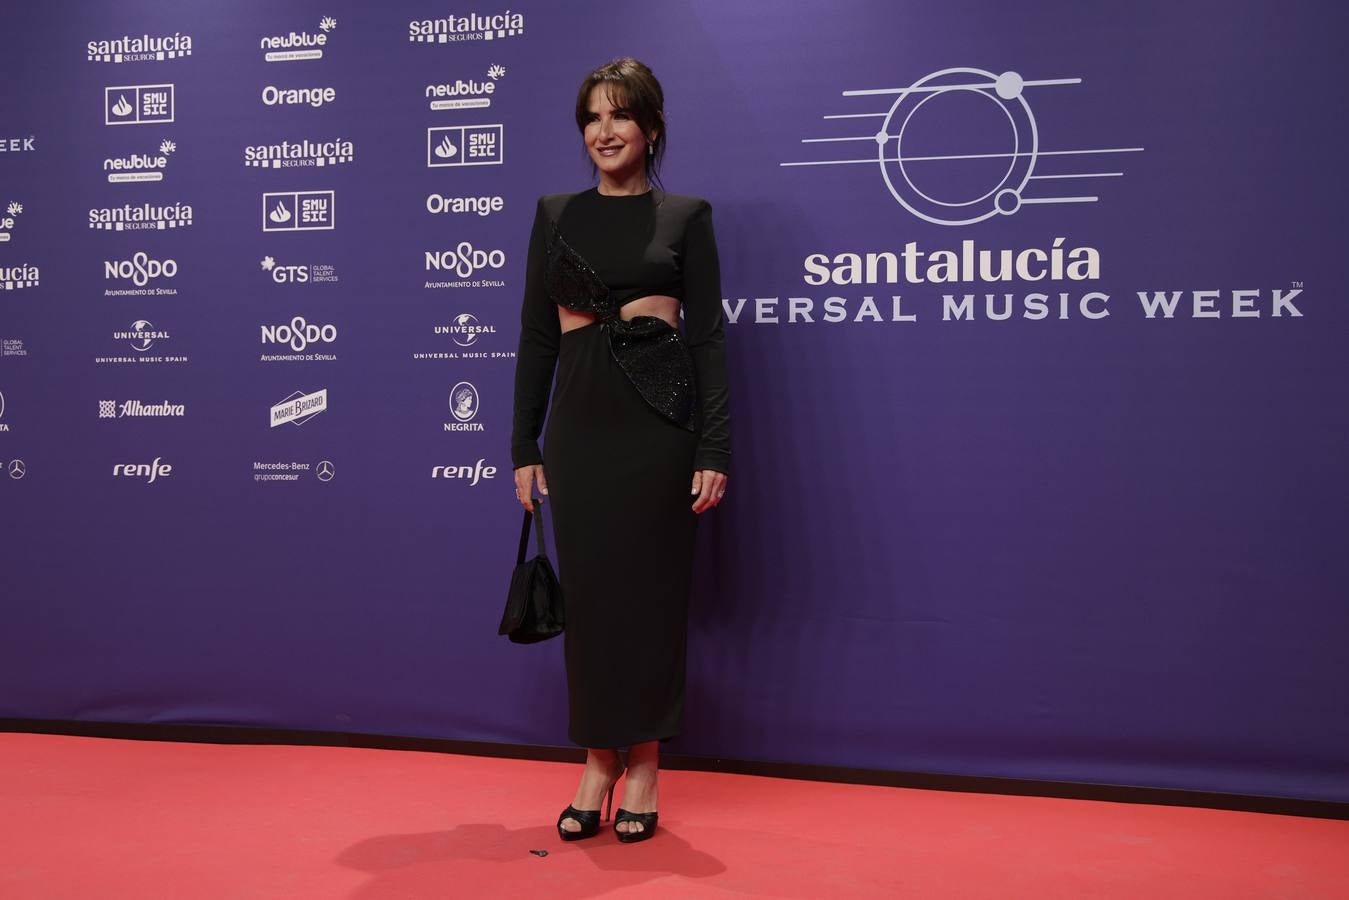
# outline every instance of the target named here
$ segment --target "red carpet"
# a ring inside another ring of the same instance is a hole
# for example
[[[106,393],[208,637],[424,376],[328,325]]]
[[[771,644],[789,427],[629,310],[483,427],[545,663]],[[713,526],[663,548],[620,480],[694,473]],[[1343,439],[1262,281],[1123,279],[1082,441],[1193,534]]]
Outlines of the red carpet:
[[[0,898],[38,898],[240,898],[679,897],[1316,898],[1349,897],[1349,822],[1153,806],[866,787],[687,772],[663,773],[661,831],[648,843],[621,846],[611,834],[567,845],[554,836],[553,821],[573,792],[577,766],[408,752],[329,748],[204,745],[0,733]]]

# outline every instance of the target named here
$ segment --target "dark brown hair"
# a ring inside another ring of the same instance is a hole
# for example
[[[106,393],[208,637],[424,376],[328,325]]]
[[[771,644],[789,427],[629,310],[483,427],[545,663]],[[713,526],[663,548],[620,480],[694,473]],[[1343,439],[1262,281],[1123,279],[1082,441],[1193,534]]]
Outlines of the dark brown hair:
[[[657,136],[652,145],[652,152],[644,155],[647,179],[653,186],[660,185],[659,170],[666,146],[666,130],[663,112],[663,89],[649,67],[632,57],[622,57],[596,68],[583,79],[577,96],[575,114],[577,127],[583,134],[589,118],[589,100],[591,92],[596,86],[603,84],[613,106],[624,108],[646,135],[656,130]],[[594,177],[598,170],[586,151]]]

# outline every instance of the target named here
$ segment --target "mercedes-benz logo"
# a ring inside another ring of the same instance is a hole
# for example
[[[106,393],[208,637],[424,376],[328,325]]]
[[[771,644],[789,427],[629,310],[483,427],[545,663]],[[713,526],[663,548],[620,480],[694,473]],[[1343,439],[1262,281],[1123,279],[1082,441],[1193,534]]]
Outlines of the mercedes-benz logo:
[[[319,480],[323,482],[331,481],[335,475],[335,469],[333,463],[327,460],[323,460],[318,463],[316,467],[316,474]]]
[[[8,468],[8,472],[11,478],[16,480],[21,479],[26,475],[26,466],[23,460],[19,459],[15,459],[10,462]]]

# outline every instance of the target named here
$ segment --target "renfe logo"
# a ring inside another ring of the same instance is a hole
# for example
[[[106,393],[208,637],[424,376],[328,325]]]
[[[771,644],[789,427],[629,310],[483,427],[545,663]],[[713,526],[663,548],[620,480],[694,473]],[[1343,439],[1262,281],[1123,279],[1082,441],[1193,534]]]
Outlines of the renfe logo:
[[[154,85],[134,85],[110,87],[105,88],[105,125],[171,123],[175,121],[174,84],[158,84]]]
[[[173,468],[170,464],[162,463],[160,457],[156,457],[153,462],[146,464],[116,464],[113,468],[114,477],[146,478],[148,483],[153,483],[160,477],[169,477],[172,473]]]
[[[481,479],[490,479],[495,477],[497,472],[497,466],[484,465],[485,459],[480,458],[474,466],[448,466],[438,465],[433,467],[431,477],[435,479],[448,479],[469,480],[471,486],[477,485]]]

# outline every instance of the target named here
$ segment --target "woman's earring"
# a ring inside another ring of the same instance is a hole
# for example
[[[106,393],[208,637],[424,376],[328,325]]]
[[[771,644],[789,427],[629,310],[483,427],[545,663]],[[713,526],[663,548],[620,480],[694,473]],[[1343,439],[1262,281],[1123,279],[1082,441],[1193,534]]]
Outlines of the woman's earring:
[[[652,143],[648,143],[648,155],[654,155],[654,147]]]

